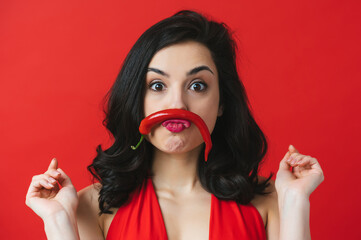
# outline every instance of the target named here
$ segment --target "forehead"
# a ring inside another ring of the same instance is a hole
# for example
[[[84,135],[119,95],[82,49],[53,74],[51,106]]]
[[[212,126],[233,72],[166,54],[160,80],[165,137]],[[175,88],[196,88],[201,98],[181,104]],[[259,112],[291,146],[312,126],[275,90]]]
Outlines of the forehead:
[[[160,50],[155,54],[150,62],[148,67],[154,67],[159,68],[166,71],[187,71],[192,68],[199,65],[205,65],[209,67],[214,72],[216,72],[216,67],[213,61],[210,50],[202,44],[194,41],[188,41],[186,42],[178,43],[166,47]]]

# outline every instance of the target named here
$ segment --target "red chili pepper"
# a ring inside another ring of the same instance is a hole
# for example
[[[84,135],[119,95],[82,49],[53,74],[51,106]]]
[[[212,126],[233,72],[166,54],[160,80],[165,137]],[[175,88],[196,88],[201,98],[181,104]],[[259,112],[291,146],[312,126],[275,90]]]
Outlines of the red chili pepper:
[[[186,110],[178,109],[167,109],[165,110],[159,111],[152,114],[142,120],[139,127],[139,130],[142,135],[140,140],[136,146],[130,146],[133,150],[137,149],[143,139],[145,135],[149,134],[153,126],[162,122],[169,119],[175,119],[173,118],[188,120],[194,123],[198,128],[204,140],[206,145],[205,152],[205,161],[207,161],[208,156],[209,152],[212,147],[212,144],[210,134],[208,128],[204,122],[201,117],[194,113]]]

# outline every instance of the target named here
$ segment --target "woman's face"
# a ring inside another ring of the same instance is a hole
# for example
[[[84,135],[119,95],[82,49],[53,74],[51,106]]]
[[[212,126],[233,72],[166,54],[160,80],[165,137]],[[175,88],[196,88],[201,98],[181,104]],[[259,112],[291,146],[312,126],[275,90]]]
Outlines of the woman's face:
[[[188,110],[200,116],[206,124],[210,132],[213,132],[217,117],[222,114],[219,104],[219,94],[218,73],[215,64],[212,59],[211,54],[207,47],[197,42],[191,41],[187,41],[166,47],[157,52],[153,57],[148,67],[148,71],[146,75],[146,87],[144,101],[144,115],[147,116],[157,111],[174,108]],[[146,138],[154,146],[161,151],[169,153],[182,153],[190,151],[199,146],[204,141],[196,125],[194,124],[180,132],[171,132],[160,124],[152,128],[151,132]]]

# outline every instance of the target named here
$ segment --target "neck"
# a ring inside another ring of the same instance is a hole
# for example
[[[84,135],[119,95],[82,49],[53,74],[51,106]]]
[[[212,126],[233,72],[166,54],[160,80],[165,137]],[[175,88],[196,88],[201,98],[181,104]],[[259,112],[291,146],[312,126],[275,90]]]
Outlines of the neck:
[[[153,180],[154,185],[156,185],[157,189],[163,189],[177,193],[189,193],[197,190],[200,186],[199,178],[197,172],[197,168],[198,160],[202,145],[187,153],[175,154],[170,154],[160,151],[155,148],[153,158],[152,171],[154,175]]]

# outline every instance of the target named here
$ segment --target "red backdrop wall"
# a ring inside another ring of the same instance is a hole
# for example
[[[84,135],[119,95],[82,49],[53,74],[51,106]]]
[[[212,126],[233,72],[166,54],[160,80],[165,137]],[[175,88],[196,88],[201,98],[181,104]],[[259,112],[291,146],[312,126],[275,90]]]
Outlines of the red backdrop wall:
[[[25,195],[32,176],[45,171],[52,157],[57,157],[61,167],[69,174],[78,190],[90,184],[91,180],[86,168],[95,155],[95,149],[98,144],[109,146],[109,137],[101,122],[103,118],[101,101],[117,75],[122,61],[141,33],[158,21],[184,8],[197,10],[227,24],[235,31],[239,41],[239,71],[246,87],[255,116],[269,140],[269,149],[262,171],[263,175],[277,171],[279,162],[286,151],[289,144],[293,144],[302,153],[316,157],[324,168],[325,180],[311,196],[311,232],[313,239],[361,239],[361,234],[358,230],[358,217],[361,213],[357,171],[361,170],[360,129],[360,58],[361,52],[360,1],[286,1],[246,1],[242,0],[169,2],[165,0],[138,1],[30,1],[2,0],[0,4],[0,101],[1,160],[0,235],[2,239],[38,239],[45,238],[42,221],[25,205]]]

